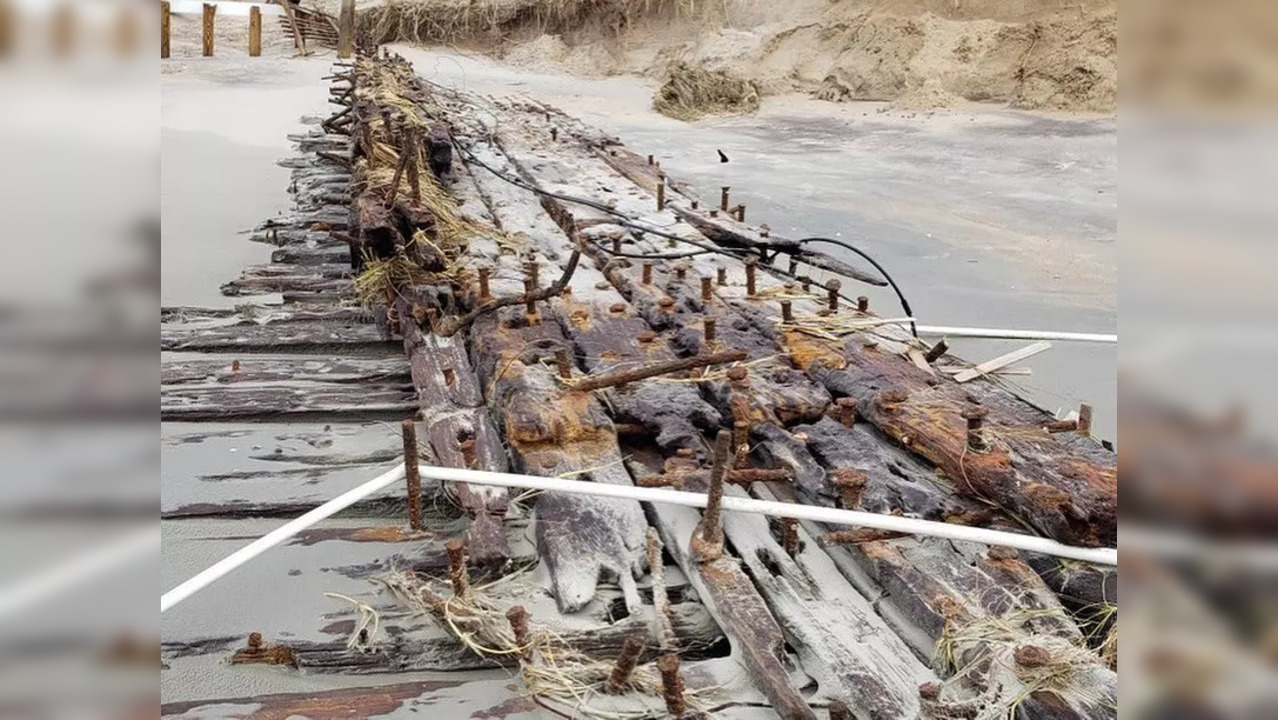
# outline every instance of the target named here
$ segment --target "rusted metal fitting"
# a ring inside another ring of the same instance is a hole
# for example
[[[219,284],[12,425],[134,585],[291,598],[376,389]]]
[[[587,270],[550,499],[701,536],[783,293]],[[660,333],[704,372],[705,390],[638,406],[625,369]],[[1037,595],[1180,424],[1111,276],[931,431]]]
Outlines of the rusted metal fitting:
[[[469,593],[469,578],[466,560],[464,543],[459,540],[450,540],[445,544],[449,565],[449,575],[454,597],[465,598]]]
[[[465,469],[474,469],[476,466],[476,442],[474,438],[470,437],[458,444],[458,450],[461,454]]]
[[[656,663],[662,679],[663,695],[668,713],[674,718],[681,718],[686,711],[686,702],[684,696],[684,684],[679,671],[679,656],[675,653],[667,653],[660,656]]]
[[[665,183],[664,180],[657,183],[656,190],[656,200],[657,210],[660,211],[664,210],[665,204]]]
[[[832,279],[826,284],[828,304],[828,309],[832,312],[837,312],[839,305],[839,292],[841,288],[841,282],[836,279]]]
[[[623,692],[630,687],[630,678],[644,646],[644,638],[642,634],[637,633],[626,637],[608,681],[607,686],[608,691],[615,694]]]
[[[829,720],[854,720],[854,716],[845,704],[838,700],[829,700]]]
[[[703,277],[700,279],[701,291],[701,299],[704,304],[708,304],[712,302],[713,296],[713,280],[709,277]]]
[[[961,416],[966,420],[967,428],[967,446],[969,450],[978,452],[985,451],[988,447],[983,430],[984,419],[988,416],[988,410],[980,405],[971,405],[962,411]]]
[[[899,406],[908,400],[909,396],[908,391],[897,389],[880,391],[877,401],[877,407],[882,411],[888,413],[894,413],[899,410]]]
[[[655,159],[653,155],[649,154],[647,157],[647,162],[649,166],[654,165],[654,163]]]
[[[564,379],[570,379],[572,375],[572,359],[568,350],[563,348],[555,350],[555,358],[559,376]]]
[[[653,264],[650,262],[645,262],[642,266],[641,283],[644,285],[649,285],[652,283],[653,273]]]
[[[662,296],[658,301],[658,306],[666,311],[670,311],[674,308],[676,303],[674,299],[669,296]]]
[[[557,141],[558,131],[557,127],[552,126],[550,130],[552,141]]]
[[[786,323],[793,323],[794,321],[792,310],[792,303],[788,300],[782,300],[780,303],[782,317],[782,321]]]
[[[609,311],[614,314],[624,313],[628,307],[626,303],[622,302],[618,302],[613,304],[609,307]]]
[[[749,422],[745,420],[736,420],[733,426],[733,439],[734,467],[742,467],[747,461],[750,449],[749,433],[751,427]]]
[[[410,529],[416,531],[422,529],[421,484],[418,462],[418,446],[415,421],[409,418],[403,420],[401,424],[405,471],[408,517]]]
[[[856,420],[856,411],[857,399],[849,397],[844,397],[836,400],[837,414],[838,421],[846,427],[854,427]]]
[[[619,254],[622,250],[622,239],[619,235],[612,238],[612,249],[614,254]]]
[[[526,277],[530,279],[534,290],[539,289],[540,285],[540,279],[539,275],[540,269],[539,262],[531,261],[524,264]]]
[[[703,512],[703,516],[694,533],[692,544],[692,552],[699,562],[710,562],[722,556],[724,537],[721,519],[721,505],[725,482],[730,460],[731,432],[722,429],[717,434],[714,449],[713,460],[707,493],[707,504]]]
[[[810,276],[804,276],[800,278],[802,290],[805,292],[810,292],[813,281]]]
[[[1013,653],[1013,657],[1017,664],[1023,667],[1030,668],[1036,668],[1048,666],[1052,661],[1052,655],[1050,651],[1040,646],[1032,645],[1021,645],[1016,648]]]
[[[782,540],[782,545],[787,555],[792,558],[796,557],[799,551],[799,545],[798,522],[796,518],[781,518]]]
[[[757,260],[753,258],[746,260],[746,287],[747,295],[752,297],[756,294],[757,288],[756,284]]]
[[[727,286],[727,272],[726,268],[720,267],[716,271],[716,284],[720,286]]]
[[[248,650],[260,650],[263,645],[263,637],[261,633],[253,630],[248,636],[246,645]]]
[[[718,216],[718,212],[720,212],[716,209],[710,209],[709,212],[709,216],[712,218],[717,218]]]
[[[864,472],[853,468],[836,468],[831,471],[831,483],[839,489],[840,499],[843,509],[854,510],[859,508],[863,491],[868,479]]]
[[[486,267],[482,267],[478,269],[479,290],[479,296],[480,300],[485,300],[491,297],[489,282],[490,278],[491,269]]]
[[[1078,429],[1078,420],[1060,420],[1046,423],[1042,428],[1049,433],[1072,432]]]
[[[638,333],[636,337],[637,337],[638,342],[645,344],[653,343],[657,337],[656,333],[650,330],[645,330]]]
[[[868,312],[869,308],[869,298],[866,296],[859,296],[857,299],[857,311],[863,314]]]
[[[246,647],[235,652],[229,660],[230,664],[252,664],[285,665],[297,667],[298,663],[294,649],[285,645],[266,645],[260,632],[255,631],[248,635]]]
[[[688,268],[688,264],[684,262],[676,263],[675,272],[676,279],[681,281],[685,279]]]
[[[855,545],[866,543],[899,538],[908,536],[908,533],[875,529],[854,529],[828,532],[819,539],[819,544],[825,547],[850,544]]]
[[[727,212],[729,208],[730,186],[721,186],[721,195],[720,210]]]
[[[530,615],[522,605],[516,605],[509,608],[506,613],[506,617],[512,629],[516,645],[522,649],[521,656],[526,656],[530,649],[528,620]]]
[[[1080,435],[1090,436],[1091,434],[1093,415],[1093,409],[1091,405],[1085,403],[1080,405],[1078,412],[1077,431]]]
[[[738,222],[745,222],[745,214],[746,206],[743,204],[739,204],[736,209],[736,214]]]
[[[727,372],[727,377],[734,387],[743,387],[748,383],[749,372],[748,368],[741,366],[731,367]]]
[[[695,210],[699,209],[699,201],[695,199],[691,201],[691,207],[694,211]]]
[[[932,681],[920,684],[918,690],[920,698],[931,701],[939,700],[942,690],[942,683],[935,681]]]
[[[534,298],[534,294],[536,290],[536,282],[530,277],[526,277],[524,281],[526,312],[530,319],[535,318],[537,313],[536,302]]]
[[[928,350],[924,357],[929,364],[933,363],[945,355],[949,347],[946,339],[942,338]]]
[[[712,317],[703,318],[703,344],[707,346],[713,344],[716,340],[716,320]]]

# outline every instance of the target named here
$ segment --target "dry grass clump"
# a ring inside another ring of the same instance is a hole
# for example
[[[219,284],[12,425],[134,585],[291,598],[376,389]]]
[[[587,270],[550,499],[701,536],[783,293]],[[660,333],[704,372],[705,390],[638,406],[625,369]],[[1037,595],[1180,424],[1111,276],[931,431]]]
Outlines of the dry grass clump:
[[[760,103],[759,89],[753,82],[739,78],[723,70],[708,70],[678,62],[669,67],[667,80],[658,90],[654,98],[654,107],[658,112],[677,119],[689,121],[711,114],[734,114],[751,113],[758,110]]]
[[[467,647],[482,657],[518,657],[522,680],[536,700],[564,706],[573,716],[623,720],[653,717],[652,711],[622,711],[598,706],[613,667],[613,662],[596,660],[572,648],[550,630],[529,624],[525,645],[518,644],[506,614],[507,610],[484,589],[510,578],[500,579],[486,586],[471,586],[461,598],[444,589],[447,583],[421,579],[411,572],[399,571],[375,578],[406,607],[415,613],[432,617]],[[660,676],[652,665],[640,665],[634,669],[630,679],[631,691],[659,698],[662,692]]]

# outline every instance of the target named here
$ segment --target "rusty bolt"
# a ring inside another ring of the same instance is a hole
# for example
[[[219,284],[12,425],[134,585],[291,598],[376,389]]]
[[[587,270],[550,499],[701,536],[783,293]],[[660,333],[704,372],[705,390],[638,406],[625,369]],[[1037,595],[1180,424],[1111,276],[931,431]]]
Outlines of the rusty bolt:
[[[851,468],[837,468],[831,471],[831,483],[839,489],[841,502],[844,510],[854,510],[859,508],[863,491],[867,481],[867,477],[865,473],[859,470]]]
[[[721,196],[720,209],[725,212],[727,212],[729,208],[730,186],[721,186]]]
[[[551,133],[552,141],[557,141],[558,131],[557,127],[551,127],[550,131]]]
[[[829,705],[829,720],[854,720],[854,716],[845,704],[838,700],[830,700]]]
[[[526,277],[524,282],[525,294],[526,313],[531,317],[536,315],[536,302],[534,298],[534,294],[536,290],[536,284],[534,279],[530,277]]]
[[[745,218],[745,214],[746,206],[743,204],[739,204],[736,209],[737,220],[740,222],[744,222]]]
[[[516,605],[509,608],[506,613],[507,619],[512,629],[516,645],[524,650],[522,654],[526,654],[529,643],[528,621],[529,615],[523,606]]]
[[[684,684],[679,672],[679,656],[675,653],[668,653],[660,656],[657,661],[657,666],[662,679],[663,695],[668,712],[673,718],[681,718],[686,710],[686,703],[683,695],[684,691]]]
[[[833,312],[838,311],[839,301],[839,291],[841,288],[841,282],[836,279],[831,279],[827,284],[828,309]]]
[[[561,348],[555,351],[555,358],[558,371],[560,377],[566,379],[572,378],[572,360],[568,350]]]
[[[662,296],[658,301],[658,305],[663,309],[668,311],[675,307],[675,300],[669,296]]]
[[[713,291],[712,278],[708,277],[703,277],[700,279],[701,289],[701,296],[702,302],[707,304],[712,302]]]
[[[703,320],[703,343],[708,346],[716,341],[716,318],[708,317]]]
[[[733,446],[737,461],[735,464],[742,464],[749,452],[749,442],[750,422],[743,420],[738,420],[734,422],[734,429]]]
[[[482,267],[478,269],[479,287],[479,296],[481,300],[487,299],[491,297],[490,292],[489,281],[491,269],[486,267]]]
[[[801,286],[804,292],[811,292],[812,278],[809,276],[804,276],[800,278]]]
[[[656,191],[656,203],[658,211],[664,210],[665,204],[665,184],[663,180],[657,184]]]
[[[654,161],[655,159],[653,155],[649,154],[647,157],[647,161],[648,165],[654,165]]]
[[[1085,403],[1080,405],[1078,413],[1077,428],[1077,432],[1081,435],[1090,436],[1093,416],[1093,409],[1091,405]]]
[[[712,218],[717,218],[718,216],[718,210],[716,209],[710,209],[709,212],[709,216]]]
[[[782,545],[787,555],[793,558],[798,555],[799,546],[798,521],[794,518],[787,518],[781,519],[782,529]]]
[[[627,309],[627,304],[623,302],[613,303],[609,308],[610,312],[615,314],[624,313]]]
[[[918,691],[921,698],[926,700],[935,701],[939,699],[942,691],[942,687],[941,683],[934,681],[930,681],[920,685]]]
[[[695,210],[699,209],[699,201],[695,199],[691,201],[691,207],[694,211]]]
[[[459,540],[450,540],[445,545],[449,563],[449,574],[454,596],[464,599],[469,593],[469,579],[465,553],[465,544]]]
[[[693,550],[699,561],[704,562],[713,561],[722,555],[724,536],[721,518],[722,499],[726,478],[731,460],[731,433],[726,430],[720,430],[716,437],[713,460],[707,493],[707,503],[693,539]]]
[[[1046,666],[1052,662],[1052,655],[1048,650],[1042,647],[1033,645],[1020,645],[1014,651],[1013,656],[1017,664],[1027,668],[1036,668]]]
[[[859,296],[857,299],[857,311],[863,314],[868,312],[869,308],[869,298],[866,296]]]
[[[676,279],[681,281],[685,279],[688,268],[687,263],[681,262],[675,265],[675,273]]]
[[[250,633],[247,639],[247,647],[252,650],[260,650],[263,645],[263,638],[260,632],[255,631]]]
[[[540,287],[539,277],[540,267],[538,262],[531,261],[525,264],[525,269],[526,277],[531,279],[534,291]]]
[[[748,368],[741,366],[737,366],[730,368],[727,372],[727,378],[735,384],[743,384],[747,379],[749,375]]]
[[[656,333],[650,330],[645,330],[637,333],[637,340],[641,343],[647,344],[655,341],[657,337]]]
[[[241,361],[238,359],[233,359],[231,365],[231,371],[235,373],[240,372],[241,368]]]
[[[748,297],[756,295],[756,281],[757,261],[753,258],[749,258],[746,263],[746,288]]]
[[[644,644],[644,638],[642,634],[637,633],[626,637],[608,681],[607,688],[611,693],[620,693],[629,687],[630,677],[636,665]]]
[[[856,411],[857,399],[849,397],[843,397],[836,401],[839,422],[846,427],[853,427],[856,419]]]
[[[984,437],[983,428],[984,419],[988,416],[988,410],[980,405],[971,405],[963,410],[961,415],[967,422],[967,446],[969,450],[978,452],[986,450],[988,446]]]
[[[782,300],[780,303],[782,317],[782,321],[786,323],[793,323],[794,321],[792,310],[792,303],[788,300]]]
[[[612,238],[612,249],[614,254],[620,254],[622,250],[622,239],[619,235]]]
[[[641,283],[645,285],[649,285],[652,283],[653,269],[653,264],[649,262],[645,262],[642,267]]]

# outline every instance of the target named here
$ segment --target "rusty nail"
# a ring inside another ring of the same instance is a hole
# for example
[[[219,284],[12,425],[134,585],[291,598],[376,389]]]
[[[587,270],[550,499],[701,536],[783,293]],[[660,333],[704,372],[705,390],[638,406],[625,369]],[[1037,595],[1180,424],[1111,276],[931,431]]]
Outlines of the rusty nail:
[[[781,300],[780,304],[783,322],[788,323],[793,323],[792,304],[790,300]]]
[[[710,209],[709,214],[710,218],[717,218],[718,216],[718,210],[716,209]]]
[[[745,385],[749,375],[748,368],[740,366],[731,367],[727,372],[727,378],[735,385]]]
[[[721,186],[721,198],[720,209],[726,213],[729,209],[729,198],[730,186]]]
[[[1081,435],[1090,436],[1093,416],[1093,409],[1091,405],[1085,403],[1080,405],[1078,413],[1077,428],[1077,432]]]
[[[263,644],[263,638],[260,632],[255,631],[250,633],[247,639],[247,648],[254,650],[260,650]]]
[[[441,370],[443,377],[446,386],[451,387],[455,384],[455,370],[449,366],[443,366]]]
[[[614,254],[620,254],[622,246],[622,240],[620,236],[616,236],[612,238],[612,248]]]
[[[528,622],[529,614],[523,606],[516,605],[509,608],[506,613],[506,617],[512,629],[516,645],[522,649],[521,655],[526,655],[529,643]]]
[[[756,295],[756,279],[757,261],[753,258],[749,258],[746,263],[746,288],[748,297]]]
[[[675,270],[676,279],[681,281],[685,279],[688,268],[687,264],[681,262],[676,265]]]
[[[838,398],[836,402],[838,409],[838,419],[841,424],[847,427],[853,427],[856,420],[856,409],[857,399],[849,397]]]
[[[716,322],[715,318],[709,317],[703,320],[703,340],[706,346],[716,341]]]
[[[934,362],[943,356],[948,350],[948,343],[946,339],[942,338],[934,345],[929,349],[925,355],[925,359],[929,364]]]
[[[1068,432],[1077,431],[1078,427],[1078,420],[1062,420],[1060,421],[1052,421],[1047,423],[1043,426],[1045,431],[1052,433]]]
[[[679,656],[675,653],[668,653],[660,656],[657,661],[657,666],[662,679],[663,695],[668,712],[673,718],[681,718],[686,710],[686,704],[683,696],[684,684],[679,672]]]
[[[709,277],[703,277],[700,279],[701,287],[701,296],[702,302],[707,304],[712,302],[713,288],[713,280]]]
[[[407,497],[407,506],[409,525],[412,530],[422,530],[421,483],[418,462],[418,444],[415,424],[413,419],[407,418],[401,422]]]
[[[675,305],[675,300],[669,296],[662,296],[658,301],[658,305],[664,310],[670,311]]]
[[[464,465],[466,469],[473,469],[476,465],[476,442],[473,438],[469,438],[459,443],[458,448],[462,455]]]
[[[647,157],[647,161],[648,165],[654,165],[654,161],[655,159],[653,155],[649,154]]]
[[[980,452],[988,448],[983,431],[983,422],[989,411],[981,405],[972,405],[962,411],[961,415],[967,422],[967,446],[969,450]]]
[[[721,506],[725,482],[729,464],[731,433],[726,430],[720,430],[716,437],[713,462],[707,495],[707,504],[703,514],[701,540],[717,548],[722,548],[723,532],[721,524]]]
[[[868,312],[869,308],[869,298],[866,296],[859,296],[857,299],[857,311],[863,314]]]
[[[787,517],[781,519],[782,529],[782,543],[786,554],[793,558],[797,555],[799,548],[798,521],[794,518]]]
[[[623,302],[618,302],[613,304],[609,307],[609,311],[615,314],[624,313],[627,309],[627,304]]]
[[[653,264],[649,262],[645,262],[642,267],[641,283],[645,285],[649,285],[652,283],[653,271]]]
[[[836,279],[832,279],[826,284],[828,300],[828,309],[833,312],[837,312],[839,305],[839,291],[841,288],[841,282]]]
[[[867,481],[867,477],[865,473],[859,470],[851,468],[837,468],[831,471],[831,483],[839,489],[841,502],[844,510],[854,510],[860,507],[862,493]]]
[[[531,279],[534,291],[540,287],[539,277],[539,263],[530,260],[525,266],[527,277]]]
[[[552,127],[550,131],[551,133],[552,141],[557,141],[558,131],[557,127]]]
[[[613,693],[619,693],[625,690],[629,685],[629,681],[644,645],[644,635],[637,633],[626,637],[608,681],[608,690]]]
[[[722,286],[727,286],[727,272],[726,268],[720,267],[716,271],[716,281],[717,285]]]
[[[737,220],[740,222],[744,222],[745,218],[745,209],[746,209],[744,204],[739,204],[737,207]]]
[[[530,277],[526,277],[524,282],[525,290],[525,294],[526,312],[528,316],[532,317],[536,315],[537,310],[534,295],[536,289],[534,280]]]
[[[691,207],[694,211],[695,210],[699,209],[699,201],[695,199],[691,201]]]
[[[560,378],[569,379],[572,375],[572,360],[568,350],[563,348],[555,350],[555,358]]]
[[[650,330],[646,330],[638,333],[637,336],[637,340],[641,343],[647,344],[655,341],[657,337],[656,333]]]
[[[465,553],[465,544],[459,540],[450,540],[445,544],[449,565],[449,575],[454,596],[460,598],[465,598],[469,593],[469,579]]]
[[[481,300],[489,299],[490,295],[489,281],[491,270],[485,266],[478,269],[479,287],[479,296]]]
[[[804,292],[810,292],[812,283],[812,278],[809,276],[805,276],[800,279],[802,288]]]
[[[657,210],[659,211],[664,210],[665,202],[665,184],[664,181],[657,183],[656,192],[656,196]]]
[[[854,720],[854,716],[845,704],[838,700],[830,700],[829,705],[829,720]]]
[[[733,447],[738,456],[748,455],[749,451],[749,440],[750,422],[743,420],[738,420],[734,422],[734,430]]]

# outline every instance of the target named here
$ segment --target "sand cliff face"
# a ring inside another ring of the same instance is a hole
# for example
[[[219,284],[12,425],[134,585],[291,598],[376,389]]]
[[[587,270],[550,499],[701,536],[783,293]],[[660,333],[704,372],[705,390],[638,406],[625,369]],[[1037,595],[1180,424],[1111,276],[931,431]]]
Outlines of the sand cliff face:
[[[1114,113],[1117,101],[1117,3],[1113,0],[871,0],[764,2],[760,0],[722,0],[710,3],[685,3],[653,13],[621,16],[602,11],[578,18],[570,27],[557,27],[552,23],[511,29],[501,51],[510,63],[527,67],[554,67],[594,76],[633,72],[662,79],[675,63],[730,73],[756,85],[763,94],[802,92],[835,102],[862,100],[890,101],[903,109],[925,109],[979,102],[1029,109],[1099,113]]]

